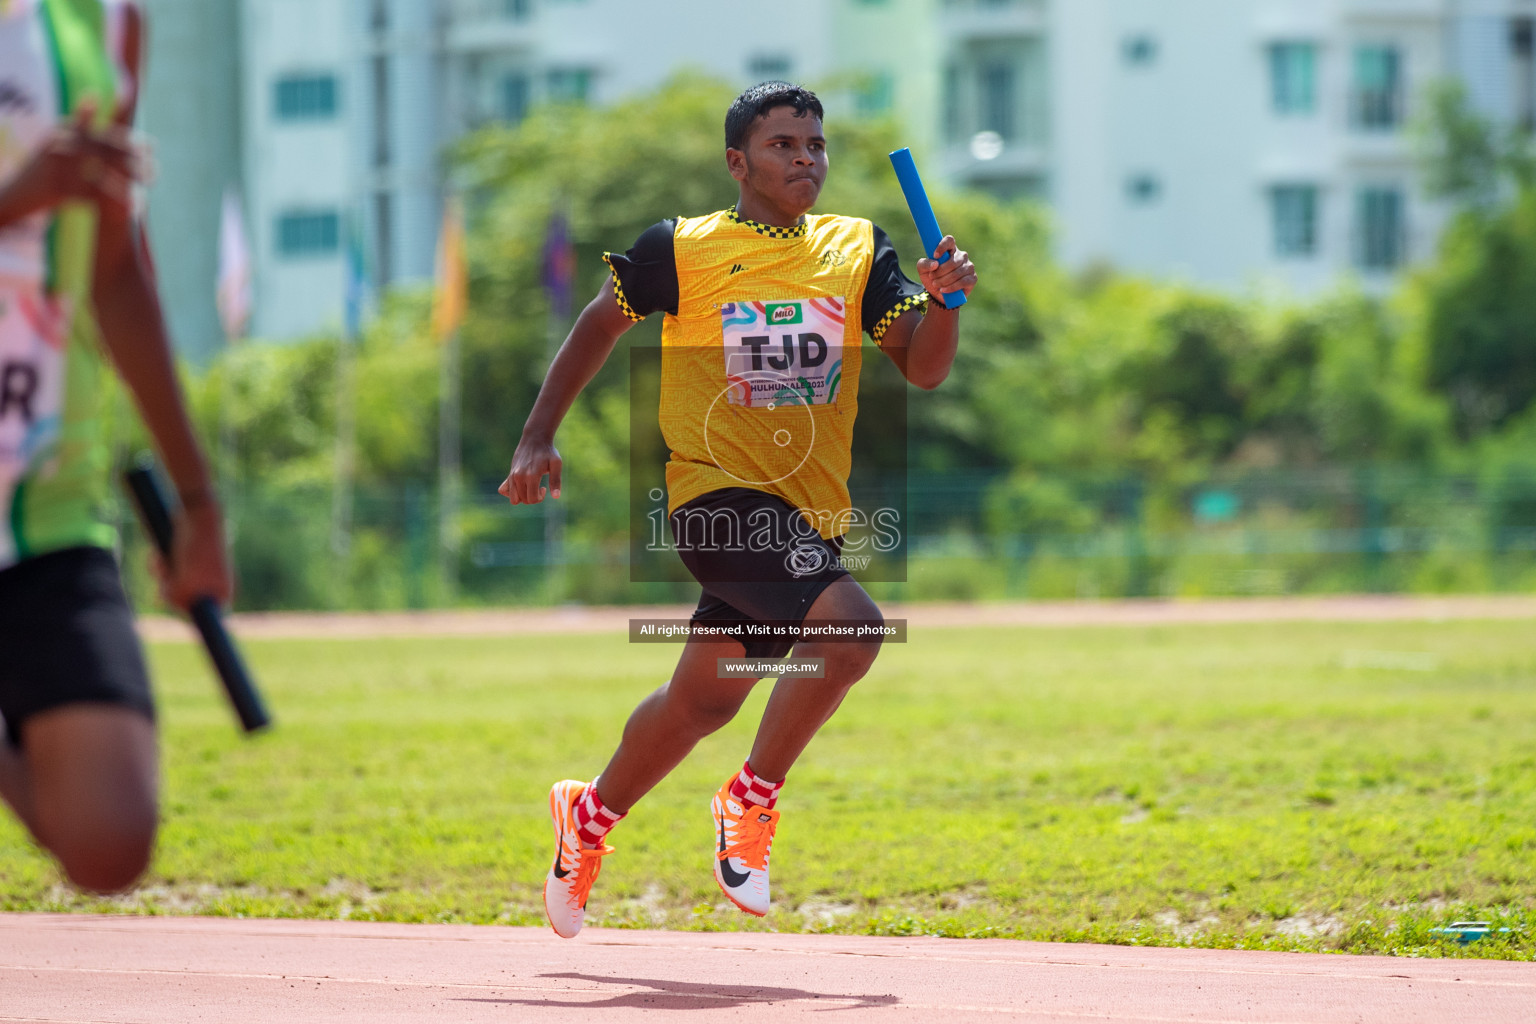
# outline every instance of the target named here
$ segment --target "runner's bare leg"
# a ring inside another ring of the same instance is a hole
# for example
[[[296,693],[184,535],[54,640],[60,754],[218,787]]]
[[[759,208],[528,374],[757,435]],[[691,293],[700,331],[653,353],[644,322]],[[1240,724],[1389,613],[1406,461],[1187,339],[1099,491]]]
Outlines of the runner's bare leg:
[[[647,793],[672,771],[700,740],[726,725],[736,714],[758,680],[754,678],[720,679],[718,669],[719,658],[744,658],[744,647],[736,641],[690,639],[670,680],[639,703],[626,724],[620,745],[599,778],[598,793],[604,804],[616,813],[626,813]]]
[[[877,641],[856,643],[814,641],[797,644],[793,652],[797,659],[821,658],[825,664],[825,678],[783,677],[776,682],[768,702],[749,759],[752,769],[764,779],[782,780],[817,732],[836,711],[850,688],[870,670],[882,644]],[[883,624],[883,617],[874,602],[851,576],[844,576],[826,588],[815,600],[803,623],[808,627],[829,621]]]
[[[744,658],[744,649],[739,642],[689,640],[671,680],[642,701],[629,718],[619,747],[599,778],[598,792],[604,804],[618,813],[625,813],[680,763],[700,740],[721,728],[735,716],[758,679],[719,679],[718,658]],[[879,641],[867,643],[801,643],[795,648],[796,657],[824,659],[827,677],[820,679],[780,678],[769,699],[749,761],[764,778],[782,779],[818,730],[836,710],[851,686],[866,674],[880,649]],[[883,618],[872,600],[851,577],[843,577],[826,588],[815,600],[805,620],[807,625],[830,620],[882,623]]]
[[[118,706],[75,704],[38,714],[23,724],[23,750],[4,752],[5,797],[40,844],[56,856],[70,881],[81,888],[99,892],[117,892],[133,884],[149,863],[158,821],[158,759],[154,724],[140,712]]]
[[[19,749],[12,747],[4,740],[0,738],[0,795],[16,814],[28,831],[35,833],[30,772],[25,758]]]

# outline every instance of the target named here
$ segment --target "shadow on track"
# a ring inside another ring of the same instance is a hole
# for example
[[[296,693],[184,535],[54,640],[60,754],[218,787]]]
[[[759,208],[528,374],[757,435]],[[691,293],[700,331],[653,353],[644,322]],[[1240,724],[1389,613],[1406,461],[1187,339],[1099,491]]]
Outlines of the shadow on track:
[[[649,992],[628,992],[591,1002],[581,1001],[579,997],[593,993],[583,990],[565,990],[560,998],[524,999],[467,998],[453,1001],[553,1007],[670,1009],[675,1010],[718,1010],[764,1003],[829,1001],[842,1004],[825,1006],[826,1011],[897,1005],[901,1000],[895,995],[864,995],[841,993],[821,993],[798,989],[767,986],[695,983],[678,981],[599,976],[570,972],[538,975],[542,978],[575,980],[603,984],[644,987]]]

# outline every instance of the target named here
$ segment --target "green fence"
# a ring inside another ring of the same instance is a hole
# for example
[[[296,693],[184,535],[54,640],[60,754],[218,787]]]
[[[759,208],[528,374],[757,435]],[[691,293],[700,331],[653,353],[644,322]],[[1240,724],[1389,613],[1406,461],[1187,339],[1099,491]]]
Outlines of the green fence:
[[[1040,599],[1360,592],[1536,591],[1536,475],[1460,475],[1413,467],[1333,467],[1308,470],[1268,471],[1177,481],[971,472],[910,477],[905,486],[906,580],[869,585],[877,596],[913,600]],[[673,582],[630,583],[626,510],[618,484],[599,501],[512,508],[484,482],[467,488],[448,531],[438,493],[425,483],[357,490],[343,518],[329,489],[276,492],[239,486],[226,501],[243,609],[419,608],[480,605],[688,601],[698,592],[679,566]],[[130,586],[142,596],[149,592],[138,531],[126,530],[124,544]]]

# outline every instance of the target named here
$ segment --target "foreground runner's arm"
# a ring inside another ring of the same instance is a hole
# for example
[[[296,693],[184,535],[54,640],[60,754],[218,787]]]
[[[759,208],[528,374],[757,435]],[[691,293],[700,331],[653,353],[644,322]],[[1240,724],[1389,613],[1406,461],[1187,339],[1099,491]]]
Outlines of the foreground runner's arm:
[[[122,188],[96,197],[98,221],[92,300],[104,345],[135,401],[181,499],[171,563],[158,565],[163,598],[184,611],[199,597],[211,597],[221,604],[229,604],[233,588],[219,507],[206,462],[190,422],[176,373],[168,334],[156,290],[147,240],[135,210],[130,189]],[[132,182],[141,180],[146,162],[128,137],[136,104],[142,27],[137,6],[128,6],[121,59],[133,85],[104,134],[132,151]]]
[[[610,278],[578,317],[570,333],[553,360],[514,453],[508,477],[498,490],[513,504],[537,504],[549,493],[560,498],[562,461],[553,443],[554,435],[581,390],[591,381],[611,353],[618,338],[636,323],[619,307]],[[549,475],[549,488],[542,486],[542,477]]]
[[[124,131],[112,129],[98,131],[92,127],[97,108],[84,103],[72,121],[60,125],[25,166],[9,179],[0,182],[0,228],[7,227],[32,215],[72,201],[95,203],[127,200],[138,157]]]
[[[969,297],[977,282],[975,269],[967,253],[959,250],[952,236],[944,236],[934,256],[947,252],[954,254],[949,262],[941,264],[935,259],[918,259],[917,267],[922,285],[930,297],[924,313],[913,311],[904,313],[886,330],[882,346],[909,382],[925,390],[936,388],[947,377],[956,355],[959,333],[959,309],[947,309],[938,296],[959,290]]]
[[[100,224],[93,300],[104,344],[135,401],[179,495],[181,507],[170,565],[162,567],[162,593],[168,603],[185,611],[197,597],[210,596],[223,605],[231,599],[232,585],[224,541],[221,512],[203,455],[190,423],[176,375],[162,313],[139,243],[136,225],[125,218],[113,218],[104,209]]]

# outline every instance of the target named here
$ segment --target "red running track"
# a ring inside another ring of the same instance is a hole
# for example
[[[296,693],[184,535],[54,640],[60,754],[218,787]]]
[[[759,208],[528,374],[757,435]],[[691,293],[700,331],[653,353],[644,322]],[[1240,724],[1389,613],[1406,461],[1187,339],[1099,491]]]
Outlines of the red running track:
[[[711,1021],[892,1021],[1125,1022],[1129,1024],[1528,1024],[1536,1019],[1536,965],[1526,963],[1047,944],[1030,942],[746,933],[675,933],[592,929],[567,942],[542,929],[373,923],[52,915],[0,915],[0,1021],[57,1024],[270,1024],[533,1021],[596,1023],[635,1019]]]

